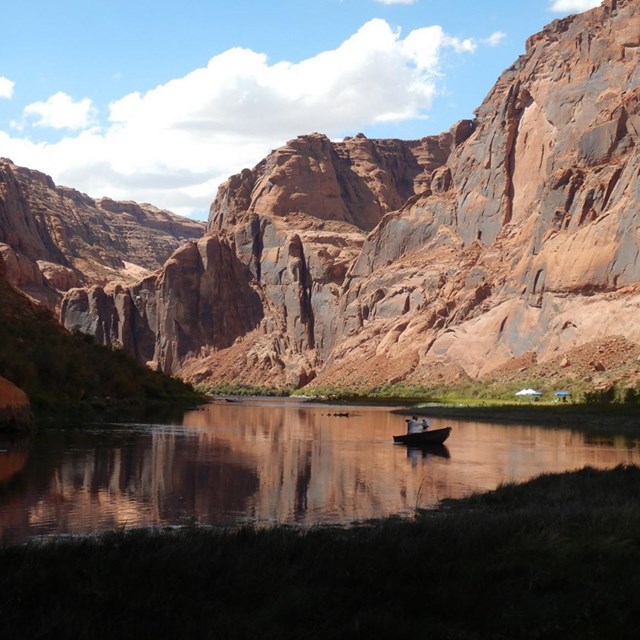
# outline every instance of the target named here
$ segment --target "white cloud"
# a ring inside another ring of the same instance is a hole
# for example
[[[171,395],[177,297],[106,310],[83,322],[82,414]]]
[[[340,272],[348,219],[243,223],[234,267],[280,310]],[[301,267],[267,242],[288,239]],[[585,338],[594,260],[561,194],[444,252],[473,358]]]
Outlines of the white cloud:
[[[407,5],[414,4],[419,0],[373,0],[376,2],[381,4],[390,5],[402,4]]]
[[[552,0],[549,7],[551,11],[561,13],[568,13],[566,12],[579,13],[596,7],[601,4],[602,0]]]
[[[496,31],[487,38],[482,40],[483,44],[487,44],[489,46],[494,47],[499,45],[507,37],[506,33],[500,31]]]
[[[0,98],[9,99],[13,97],[13,93],[15,85],[14,82],[4,77],[0,76]]]
[[[455,38],[445,36],[443,40],[443,44],[452,47],[456,52],[461,53],[466,53],[464,52],[473,53],[477,48],[477,44],[475,40],[471,38],[469,38],[462,40]]]
[[[69,96],[62,92],[58,92],[44,102],[37,102],[27,105],[23,111],[23,116],[25,120],[33,118],[33,125],[40,127],[50,127],[56,129],[66,129],[77,130],[84,129],[90,125],[94,117],[95,110],[90,99],[86,98],[76,102]]]
[[[284,61],[271,64],[266,55],[235,47],[212,58],[207,65],[145,93],[130,93],[109,105],[108,121],[100,128],[92,126],[93,108],[89,98],[77,102],[60,92],[45,102],[29,105],[24,115],[36,118],[34,125],[71,129],[86,127],[54,143],[37,143],[0,132],[0,145],[4,155],[21,164],[50,173],[57,183],[72,186],[95,197],[103,196],[147,202],[185,214],[194,211],[206,212],[221,181],[243,168],[255,166],[270,150],[298,135],[318,130],[333,138],[355,133],[368,125],[426,117],[441,80],[438,67],[445,49],[458,53],[473,52],[477,45],[472,39],[461,40],[447,36],[439,25],[414,30],[403,37],[384,20],[371,20],[338,47],[297,63]]]

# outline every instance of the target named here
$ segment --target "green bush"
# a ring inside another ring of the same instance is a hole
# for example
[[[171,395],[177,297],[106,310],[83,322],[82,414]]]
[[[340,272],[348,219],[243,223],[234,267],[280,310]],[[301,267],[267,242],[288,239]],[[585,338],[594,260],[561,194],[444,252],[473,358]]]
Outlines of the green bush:
[[[238,383],[225,382],[213,384],[202,384],[196,385],[196,391],[202,394],[217,396],[226,396],[230,395],[237,396],[260,396],[287,397],[293,394],[296,388],[292,387],[271,387]]]

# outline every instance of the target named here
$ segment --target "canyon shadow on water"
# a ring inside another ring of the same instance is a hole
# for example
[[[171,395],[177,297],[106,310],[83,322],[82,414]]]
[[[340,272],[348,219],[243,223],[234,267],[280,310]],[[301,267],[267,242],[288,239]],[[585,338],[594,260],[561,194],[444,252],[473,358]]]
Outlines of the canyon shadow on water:
[[[340,524],[398,514],[409,515],[417,507],[430,508],[444,498],[458,498],[477,491],[490,490],[505,482],[521,482],[545,472],[559,472],[586,467],[609,468],[621,464],[640,464],[640,440],[619,436],[596,437],[566,429],[483,423],[433,418],[432,427],[452,426],[452,434],[444,446],[422,450],[393,444],[391,436],[405,431],[404,417],[393,413],[391,407],[335,406],[288,399],[249,398],[231,402],[220,400],[190,412],[174,423],[120,423],[108,425],[87,425],[81,429],[46,429],[26,440],[0,440],[0,542],[17,543],[36,536],[85,534],[106,529],[147,526],[268,524],[281,523],[299,525]]]

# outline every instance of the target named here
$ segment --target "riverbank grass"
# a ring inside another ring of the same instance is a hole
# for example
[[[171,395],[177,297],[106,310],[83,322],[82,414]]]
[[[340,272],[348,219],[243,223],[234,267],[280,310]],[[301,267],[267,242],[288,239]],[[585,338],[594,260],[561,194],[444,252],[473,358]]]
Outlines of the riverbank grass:
[[[640,617],[636,596],[640,587],[640,467],[628,466],[602,472],[591,469],[538,478],[521,485],[506,485],[493,492],[444,503],[437,510],[418,511],[414,520],[392,519],[345,528],[246,528],[224,531],[196,528],[168,531],[119,531],[98,537],[0,548],[0,633],[5,637],[142,638],[415,638],[636,638]]]
[[[326,385],[316,386],[312,385],[293,391],[293,395],[301,395],[340,401],[384,401],[438,404],[456,406],[462,405],[479,406],[521,406],[525,404],[561,405],[570,404],[597,407],[625,406],[640,409],[640,389],[619,383],[600,388],[594,388],[586,382],[567,378],[555,382],[533,379],[524,386],[533,388],[541,393],[540,397],[519,397],[515,394],[524,387],[521,382],[506,383],[494,380],[468,381],[456,384],[427,386],[402,383],[387,384],[370,387],[355,387]],[[559,390],[570,392],[564,399],[554,395]]]

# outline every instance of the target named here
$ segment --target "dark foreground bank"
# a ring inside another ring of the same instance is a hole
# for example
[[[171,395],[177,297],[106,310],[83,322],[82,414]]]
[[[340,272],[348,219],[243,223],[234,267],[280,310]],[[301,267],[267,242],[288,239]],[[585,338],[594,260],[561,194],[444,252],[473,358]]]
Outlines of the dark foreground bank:
[[[620,467],[610,471],[583,470],[578,472],[542,477],[519,486],[506,486],[487,494],[444,504],[436,511],[420,513],[414,522],[394,520],[346,529],[334,528],[213,531],[198,528],[158,533],[137,531],[113,533],[100,537],[0,549],[0,637],[7,638],[299,638],[636,638],[640,622],[637,595],[640,589],[640,467]]]

